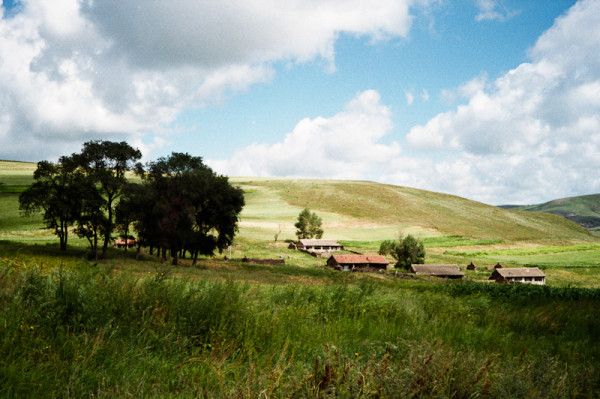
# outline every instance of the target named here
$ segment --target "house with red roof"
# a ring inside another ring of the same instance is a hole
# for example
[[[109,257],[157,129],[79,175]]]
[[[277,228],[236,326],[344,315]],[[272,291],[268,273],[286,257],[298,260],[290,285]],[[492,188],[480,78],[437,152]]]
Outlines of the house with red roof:
[[[389,264],[389,263],[385,257],[380,255],[342,254],[338,255],[333,255],[328,258],[327,265],[338,270],[347,271],[370,270],[385,270]]]

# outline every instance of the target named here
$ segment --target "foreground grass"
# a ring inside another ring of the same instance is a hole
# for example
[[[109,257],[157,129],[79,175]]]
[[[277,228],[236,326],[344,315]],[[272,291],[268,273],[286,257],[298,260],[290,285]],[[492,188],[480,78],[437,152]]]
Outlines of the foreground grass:
[[[48,273],[27,266],[18,268],[5,261],[0,266],[0,397],[143,397],[261,397],[376,397],[425,396],[464,397],[593,397],[599,395],[600,321],[595,316],[600,300],[600,291],[468,284],[436,284],[413,281],[377,281],[349,274],[322,275],[323,284],[252,284],[234,281],[191,281],[158,273],[146,277],[80,262],[70,270],[57,269]],[[296,268],[299,275],[310,272],[304,268]]]

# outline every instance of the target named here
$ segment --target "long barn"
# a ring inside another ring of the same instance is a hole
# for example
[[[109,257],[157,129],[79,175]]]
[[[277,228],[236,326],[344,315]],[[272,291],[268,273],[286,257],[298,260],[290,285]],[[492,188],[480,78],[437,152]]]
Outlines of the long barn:
[[[336,269],[345,271],[364,270],[374,269],[375,270],[385,270],[389,264],[385,257],[380,255],[371,255],[350,254],[346,255],[332,255],[327,261],[327,265]]]
[[[520,283],[540,285],[545,285],[545,275],[543,271],[536,267],[531,268],[499,268],[494,271],[489,278],[489,280],[494,280],[500,283]]]

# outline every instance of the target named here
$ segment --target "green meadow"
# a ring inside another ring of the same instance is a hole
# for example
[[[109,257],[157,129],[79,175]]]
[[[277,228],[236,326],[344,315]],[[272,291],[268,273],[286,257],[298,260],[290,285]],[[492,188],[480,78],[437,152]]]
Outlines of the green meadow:
[[[202,259],[194,267],[186,258],[175,268],[144,251],[137,260],[134,251],[111,249],[106,260],[88,261],[86,243],[71,236],[67,253],[59,252],[57,239],[43,227],[41,217],[23,218],[18,211],[18,193],[32,181],[33,163],[0,162],[0,242],[0,397],[285,397],[456,397],[600,397],[600,327],[597,309],[600,305],[600,240],[579,226],[557,215],[500,209],[458,197],[401,187],[364,182],[234,178],[233,182],[244,189],[246,202],[235,243],[227,252]],[[349,251],[376,253],[381,241],[410,233],[424,240],[428,262],[465,265],[473,260],[479,269],[466,272],[465,281],[443,281],[415,277],[406,273],[341,273],[325,267],[325,260],[286,248],[294,235],[293,223],[301,209],[308,206],[323,218],[326,238],[339,239]],[[507,266],[536,266],[545,270],[548,285],[542,287],[489,284],[490,267],[499,262]],[[285,258],[285,265],[269,266],[240,262],[244,258]]]

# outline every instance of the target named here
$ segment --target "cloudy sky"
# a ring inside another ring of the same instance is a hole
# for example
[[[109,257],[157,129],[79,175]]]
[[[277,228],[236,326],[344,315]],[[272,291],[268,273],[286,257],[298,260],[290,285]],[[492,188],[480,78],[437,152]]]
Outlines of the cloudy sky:
[[[565,1],[511,0],[211,0],[140,1],[128,0],[4,0],[0,9],[0,159],[39,161],[78,150],[83,142],[92,139],[126,140],[142,150],[147,160],[179,150],[201,156],[219,172],[234,175],[366,179],[446,192],[490,203],[534,203],[567,196],[600,192],[600,0]]]

